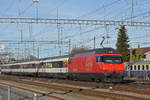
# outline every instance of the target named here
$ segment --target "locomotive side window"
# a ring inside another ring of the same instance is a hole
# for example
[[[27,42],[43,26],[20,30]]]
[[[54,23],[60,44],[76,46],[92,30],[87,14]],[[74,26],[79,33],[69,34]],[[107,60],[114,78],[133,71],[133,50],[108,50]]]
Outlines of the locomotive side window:
[[[101,56],[96,56],[96,62],[102,62],[102,60]]]

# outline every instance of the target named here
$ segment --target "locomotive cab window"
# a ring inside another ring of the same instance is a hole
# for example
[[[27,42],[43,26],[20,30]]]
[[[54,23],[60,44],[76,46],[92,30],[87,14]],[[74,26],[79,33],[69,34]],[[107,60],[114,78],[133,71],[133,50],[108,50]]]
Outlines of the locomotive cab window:
[[[122,57],[120,56],[103,56],[103,58],[102,58],[105,64],[106,63],[110,63],[119,64],[123,63]]]

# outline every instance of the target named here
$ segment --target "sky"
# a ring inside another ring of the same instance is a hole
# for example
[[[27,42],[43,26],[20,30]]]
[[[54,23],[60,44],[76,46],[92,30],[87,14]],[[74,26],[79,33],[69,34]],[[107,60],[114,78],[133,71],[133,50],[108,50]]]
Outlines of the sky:
[[[38,7],[38,18],[42,18],[57,19],[55,18],[64,19],[72,19],[95,20],[108,20],[131,21],[131,11],[134,17],[132,21],[145,22],[149,22],[150,16],[150,0],[133,0],[133,11],[132,8],[132,0],[40,0],[37,4],[30,0],[0,0],[0,18],[36,18],[36,7]],[[118,30],[119,26],[94,25],[75,25],[71,24],[67,25],[63,24],[65,25],[61,25],[62,37],[62,41],[67,41],[71,40],[71,48],[79,47],[83,46],[92,49],[94,46],[94,37],[96,37],[96,48],[101,48],[100,44],[103,36],[108,36],[111,38],[107,38],[104,43],[104,47],[111,47],[116,48],[115,46],[117,38]],[[28,24],[14,23],[16,24],[8,23],[0,23],[0,40],[22,40],[45,41],[58,41],[58,25],[52,24],[31,24],[33,25]],[[66,54],[69,52],[69,48],[67,44],[66,45],[46,44],[22,44],[4,43],[5,49],[0,51],[1,52],[13,52],[19,56],[25,54],[31,54],[37,56],[43,57],[54,56],[59,55],[61,49],[61,54]],[[126,26],[127,32],[129,38],[130,48],[136,48],[139,43],[143,47],[150,47],[150,32],[149,34],[150,28],[148,27],[136,27]]]

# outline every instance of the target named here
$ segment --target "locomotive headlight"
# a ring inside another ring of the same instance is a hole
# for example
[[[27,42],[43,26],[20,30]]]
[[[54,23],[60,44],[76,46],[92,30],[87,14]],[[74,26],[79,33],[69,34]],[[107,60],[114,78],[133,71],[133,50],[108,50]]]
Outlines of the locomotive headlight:
[[[109,70],[105,70],[104,73],[109,73]]]
[[[120,69],[119,73],[123,73],[122,69],[121,71]]]

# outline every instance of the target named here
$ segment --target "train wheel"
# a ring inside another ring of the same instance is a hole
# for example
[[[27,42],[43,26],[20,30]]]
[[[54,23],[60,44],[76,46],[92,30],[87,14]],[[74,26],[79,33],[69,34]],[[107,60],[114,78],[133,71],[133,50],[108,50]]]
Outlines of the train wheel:
[[[92,82],[96,81],[95,78],[91,78],[91,81],[94,81]]]
[[[72,76],[68,76],[69,81],[70,80],[73,80],[73,77]]]

